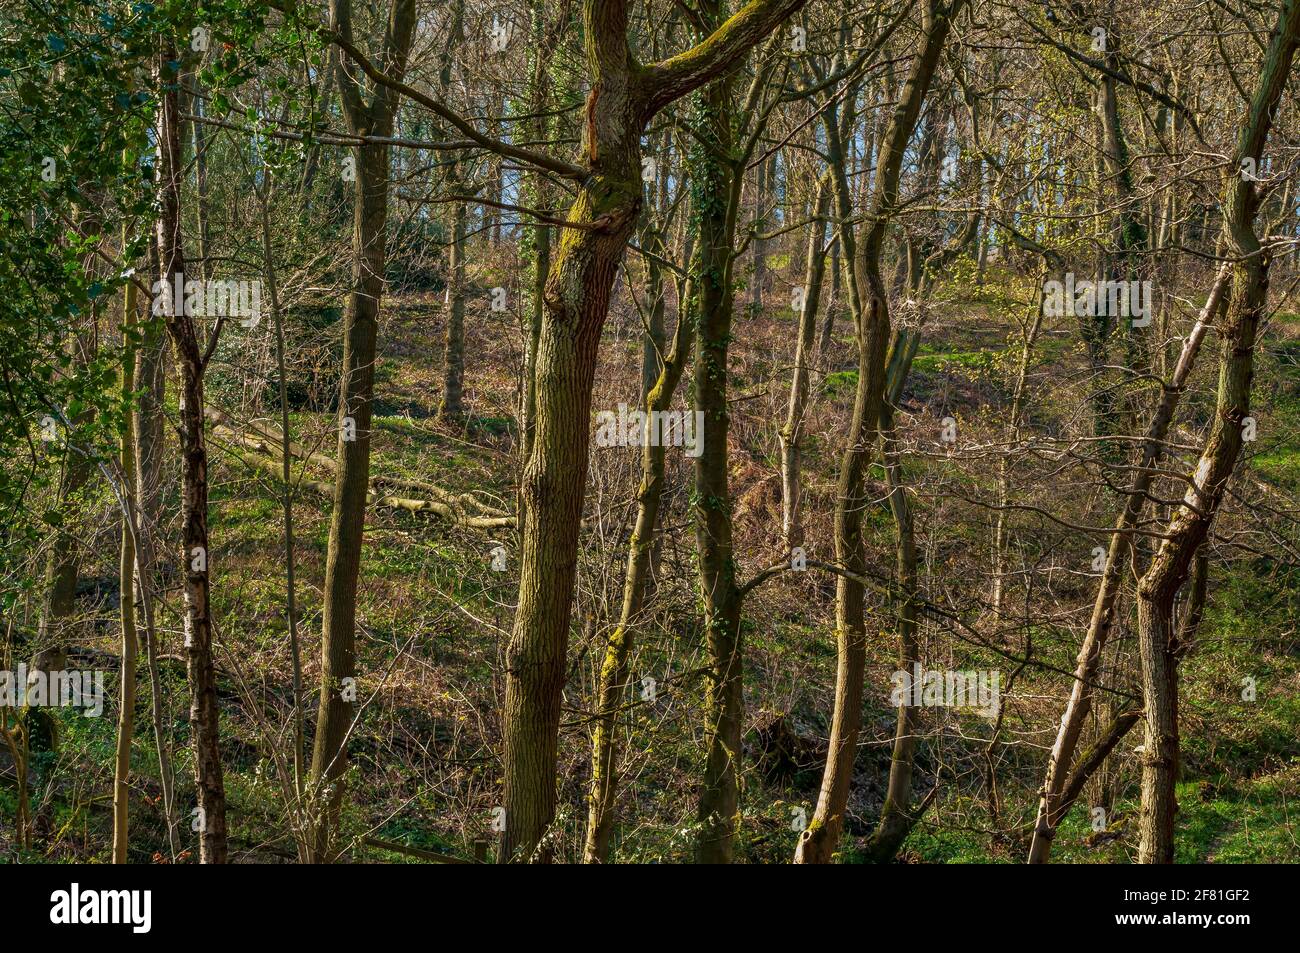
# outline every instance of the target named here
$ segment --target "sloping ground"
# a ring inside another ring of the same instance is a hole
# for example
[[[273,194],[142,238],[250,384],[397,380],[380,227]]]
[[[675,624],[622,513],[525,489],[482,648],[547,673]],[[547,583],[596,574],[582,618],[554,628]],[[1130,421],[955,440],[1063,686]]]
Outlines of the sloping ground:
[[[517,568],[512,534],[469,531],[432,515],[377,509],[369,513],[359,598],[359,696],[366,703],[355,739],[344,827],[358,859],[412,860],[365,844],[365,837],[469,858],[498,801],[502,653],[511,621]],[[1300,720],[1295,626],[1300,586],[1286,567],[1237,553],[1219,574],[1199,646],[1184,667],[1184,772],[1178,858],[1183,862],[1295,860],[1295,738]],[[287,752],[289,657],[284,608],[281,515],[273,484],[226,453],[214,455],[212,525],[224,743],[234,842],[244,859],[279,860],[292,852],[273,750]],[[467,424],[450,428],[434,421],[441,380],[441,315],[437,299],[412,296],[386,302],[382,323],[373,472],[480,496],[513,513],[511,416],[517,400],[518,334],[513,318],[473,308],[467,318]],[[787,861],[794,850],[799,812],[812,815],[834,685],[833,581],[792,572],[755,591],[746,606],[747,711],[744,855],[751,861]],[[699,760],[701,634],[698,619],[688,504],[689,460],[673,455],[657,616],[641,635],[632,670],[659,681],[658,698],[629,719],[619,859],[677,861],[689,858]],[[1008,696],[1009,718],[994,753],[1003,786],[998,824],[991,823],[982,771],[991,725],[975,716],[946,716],[918,754],[917,796],[943,772],[943,792],[899,857],[910,862],[1021,862],[1046,744],[1058,715],[1064,679],[1029,672]],[[937,419],[952,413],[973,444],[993,435],[1018,343],[1004,331],[1006,301],[988,294],[947,303],[932,320],[904,397],[909,475],[972,496],[991,492],[987,473],[936,447]],[[576,857],[584,821],[588,750],[586,712],[599,651],[617,610],[636,475],[635,450],[593,452],[588,514],[599,514],[585,532],[561,753],[560,855]],[[791,341],[788,311],[740,322],[733,368],[733,484],[741,576],[769,564],[779,549],[779,483],[773,484]],[[47,757],[43,777],[64,779],[37,799],[54,856],[73,858],[106,838],[73,836],[78,829],[105,826],[103,765],[110,764],[116,690],[111,676],[104,719],[66,717],[59,755]],[[847,861],[873,826],[883,794],[894,718],[886,697],[895,654],[888,608],[872,601],[867,715],[842,855]],[[810,556],[828,556],[838,448],[854,381],[845,317],[809,414],[807,476]],[[934,593],[988,571],[969,562],[970,543],[986,541],[988,513],[937,496],[917,500],[918,536],[925,548],[927,586]],[[1300,445],[1295,433],[1293,371],[1281,359],[1261,362],[1258,485],[1289,503]],[[1096,832],[1082,802],[1062,828],[1054,859],[1063,862],[1126,862],[1134,853],[1136,731],[1119,752],[1126,780],[1104,832]],[[304,493],[295,508],[305,684],[316,684],[328,503]],[[1048,328],[1030,373],[1038,398],[1034,426],[1054,427],[1078,408],[1080,348],[1068,328]],[[636,399],[639,347],[633,315],[614,314],[607,335],[624,346],[600,366],[594,410]],[[106,582],[83,600],[88,644],[114,653],[115,545],[108,525],[84,572]],[[152,740],[141,730],[136,750],[142,857],[161,841]],[[1037,659],[1070,668],[1079,624],[1073,617],[1036,626]],[[291,426],[298,442],[332,453],[334,414],[298,410]],[[977,646],[961,644],[935,665],[1009,670],[1011,662]],[[183,675],[168,670],[173,745],[183,750],[187,738]],[[891,566],[889,517],[880,507],[868,515],[874,564]],[[1059,594],[1084,605],[1090,582],[1067,575]],[[190,765],[179,759],[179,801],[191,799]],[[1061,541],[1025,522],[1020,531],[1045,548]],[[175,616],[166,611],[164,639],[178,643]],[[1241,700],[1242,678],[1258,685],[1254,703]],[[0,784],[0,805],[12,811],[12,791]],[[504,571],[492,568],[497,546],[506,553]]]

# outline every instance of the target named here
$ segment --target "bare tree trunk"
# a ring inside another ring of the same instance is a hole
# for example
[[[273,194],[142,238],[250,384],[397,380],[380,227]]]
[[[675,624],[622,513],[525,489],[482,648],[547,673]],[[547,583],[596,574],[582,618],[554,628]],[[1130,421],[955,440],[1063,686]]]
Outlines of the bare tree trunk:
[[[915,58],[881,148],[864,238],[857,248],[855,292],[859,300],[857,333],[859,374],[852,419],[840,468],[835,519],[835,548],[837,564],[860,577],[865,569],[865,550],[862,535],[862,515],[869,503],[864,480],[877,433],[885,379],[885,359],[891,331],[886,293],[879,268],[886,225],[896,206],[902,161],[952,23],[963,1],[955,0],[948,6],[930,0],[923,13],[925,31],[921,49]],[[837,575],[836,621],[838,654],[835,701],[829,751],[816,812],[796,847],[795,863],[826,863],[831,860],[842,830],[860,727],[865,661],[864,591],[861,583],[847,575]]]
[[[645,440],[642,449],[641,477],[636,518],[629,548],[621,614],[618,623],[607,644],[599,677],[597,715],[592,740],[592,777],[584,861],[590,863],[606,863],[615,819],[614,809],[619,779],[615,730],[617,714],[626,693],[629,679],[628,664],[637,626],[643,621],[658,534],[659,515],[665,482],[666,442]],[[669,408],[691,350],[692,322],[687,314],[679,315],[672,349],[663,362],[653,386],[642,400],[648,416]]]
[[[817,220],[810,228],[805,269],[803,307],[799,314],[795,358],[786,422],[780,433],[782,453],[782,499],[783,535],[788,549],[802,545],[803,537],[800,509],[802,492],[801,477],[803,419],[809,386],[811,354],[818,310],[825,271],[826,253],[824,242],[826,231],[824,219],[829,209],[831,195],[830,172],[819,180],[815,201]]]
[[[1155,468],[1164,453],[1164,441],[1204,337],[1221,310],[1230,271],[1222,268],[1204,307],[1185,342],[1182,355],[1149,424],[1141,450],[1141,458],[1126,496],[1124,508],[1111,538],[1087,634],[1079,652],[1072,689],[1049,760],[1028,863],[1045,863],[1049,857],[1052,838],[1069,805],[1061,798],[1080,736],[1092,706],[1093,690],[1113,622],[1115,604],[1121,588],[1125,556],[1132,551],[1132,534],[1145,507],[1148,492],[1155,478]]]
[[[184,633],[191,706],[190,718],[193,735],[201,863],[224,863],[227,859],[225,795],[219,747],[219,716],[212,652],[212,630],[209,590],[210,553],[208,527],[207,455],[204,432],[204,360],[193,322],[187,315],[176,313],[176,301],[183,296],[185,261],[182,241],[180,196],[182,175],[180,125],[172,50],[160,54],[158,80],[163,86],[159,111],[158,155],[159,197],[158,243],[166,326],[175,351],[179,381],[179,408],[182,467],[182,561],[184,569]]]
[[[127,863],[129,841],[129,797],[130,759],[135,716],[138,637],[135,615],[135,587],[136,555],[133,536],[134,488],[136,478],[134,417],[129,411],[125,416],[120,439],[119,464],[122,475],[122,494],[126,503],[121,534],[119,570],[119,613],[121,633],[120,697],[114,767],[113,822],[113,863]],[[137,296],[134,282],[126,281],[123,301],[124,353],[122,362],[120,391],[123,402],[128,405],[133,399],[136,349],[132,342],[137,322],[136,314]],[[123,249],[128,237],[123,226]]]
[[[335,842],[347,755],[346,743],[352,724],[357,672],[355,650],[356,598],[367,499],[377,326],[385,279],[386,227],[389,180],[389,146],[369,141],[357,148],[354,200],[352,283],[344,319],[344,339],[334,493],[326,567],[322,637],[321,690],[308,789],[315,827],[311,851],[316,862],[332,860],[338,850]],[[350,133],[389,137],[400,97],[388,86],[377,86],[369,103],[363,101],[360,80],[340,61],[338,80]],[[414,0],[392,0],[382,56],[383,63],[399,80],[404,71],[415,24]],[[331,0],[331,25],[350,43],[352,35],[351,0]]]
[[[751,46],[802,4],[802,0],[760,0],[741,11],[708,41],[665,63],[632,72],[627,40],[628,6],[625,0],[585,0],[583,12],[591,90],[588,97],[582,153],[589,175],[583,179],[552,261],[536,365],[536,415],[534,444],[521,481],[519,605],[506,655],[506,698],[504,718],[505,826],[499,849],[500,860],[549,860],[553,852],[547,836],[555,816],[558,733],[589,441],[591,391],[600,338],[618,265],[641,207],[640,138],[647,121],[664,106],[733,67]]]

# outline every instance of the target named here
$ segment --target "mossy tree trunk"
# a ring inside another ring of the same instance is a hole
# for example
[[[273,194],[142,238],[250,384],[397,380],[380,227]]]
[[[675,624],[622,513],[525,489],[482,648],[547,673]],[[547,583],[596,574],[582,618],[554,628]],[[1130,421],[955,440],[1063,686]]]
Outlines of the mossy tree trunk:
[[[691,269],[694,298],[690,306],[697,323],[694,376],[694,409],[702,414],[702,451],[694,462],[694,511],[699,570],[707,645],[705,726],[707,753],[698,807],[697,863],[730,863],[738,834],[743,717],[743,648],[741,626],[742,598],[737,585],[728,466],[728,370],[734,308],[732,284],[735,233],[740,204],[741,176],[734,152],[732,83],[727,77],[714,82],[697,95],[692,118],[693,145],[689,172],[696,243]],[[725,18],[725,4],[707,0],[698,7],[705,25],[714,26]]]
[[[1287,84],[1300,36],[1300,0],[1287,0],[1280,12],[1247,117],[1240,130],[1224,204],[1225,228],[1234,262],[1227,316],[1219,327],[1220,349],[1218,392],[1212,427],[1182,501],[1164,528],[1161,544],[1138,586],[1139,641],[1145,709],[1145,739],[1139,831],[1139,863],[1173,863],[1174,855],[1175,786],[1179,762],[1177,663],[1181,650],[1174,632],[1174,602],[1213,523],[1242,448],[1244,421],[1249,415],[1257,330],[1266,306],[1271,253],[1256,236],[1254,222],[1261,198],[1253,183],[1239,171],[1245,158],[1261,163],[1278,102]]]
[[[924,31],[921,48],[913,61],[882,143],[862,240],[856,245],[855,282],[859,374],[851,421],[840,466],[835,517],[835,553],[837,563],[850,573],[862,576],[867,566],[862,529],[863,514],[870,503],[864,480],[878,431],[885,379],[885,360],[890,337],[890,319],[885,286],[880,271],[880,259],[887,225],[897,205],[901,165],[952,23],[964,0],[946,3],[930,0],[922,10]],[[832,858],[842,830],[861,723],[865,662],[864,588],[848,574],[837,576],[836,617],[837,645],[836,691],[828,757],[816,810],[796,849],[795,863],[828,863]]]
[[[598,706],[592,741],[592,776],[584,862],[606,863],[615,819],[614,808],[618,785],[618,752],[615,733],[618,709],[624,703],[629,683],[629,660],[637,628],[643,621],[651,583],[665,481],[667,447],[661,442],[643,441],[636,519],[629,545],[620,618],[606,646],[597,687]],[[691,349],[692,322],[686,313],[680,316],[671,350],[662,362],[655,381],[641,401],[648,414],[669,409]]]
[[[312,853],[317,862],[333,859],[343,779],[348,764],[346,741],[352,726],[357,672],[355,646],[356,603],[368,487],[377,326],[385,280],[386,226],[389,182],[389,146],[368,141],[356,148],[351,286],[345,312],[335,484],[326,563],[321,659],[321,688],[308,791],[313,816]],[[367,103],[355,68],[340,56],[338,81],[348,127],[352,135],[390,136],[400,95],[388,86],[378,86]],[[415,17],[414,0],[393,0],[380,65],[400,80],[412,40]],[[353,36],[350,0],[331,0],[331,24],[350,44]]]
[[[648,67],[638,67],[627,45],[628,4],[623,0],[584,0],[583,19],[590,89],[587,101],[582,150],[584,177],[555,248],[543,300],[545,309],[537,347],[533,446],[521,480],[519,603],[506,655],[506,700],[504,720],[505,826],[498,854],[502,861],[549,860],[553,854],[547,836],[555,816],[558,731],[589,443],[591,390],[602,330],[617,269],[641,208],[640,138],[647,122],[663,107],[734,67],[750,48],[800,5],[804,0],[757,0],[689,51]]]

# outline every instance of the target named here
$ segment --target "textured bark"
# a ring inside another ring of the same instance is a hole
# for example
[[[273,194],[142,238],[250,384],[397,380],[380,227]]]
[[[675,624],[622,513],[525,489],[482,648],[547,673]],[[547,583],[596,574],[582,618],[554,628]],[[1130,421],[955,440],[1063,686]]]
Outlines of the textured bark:
[[[464,341],[465,294],[466,280],[465,267],[466,205],[459,202],[453,205],[451,243],[449,249],[447,288],[447,325],[444,350],[444,371],[443,394],[438,410],[438,417],[443,420],[458,421],[463,415]],[[457,183],[454,169],[448,176],[448,187],[454,190]]]
[[[617,265],[634,216],[624,213],[629,222],[603,232],[567,233],[560,243],[545,296],[546,312],[539,341],[537,369],[537,401],[533,451],[522,478],[520,595],[515,625],[507,652],[505,767],[506,828],[501,845],[502,860],[549,860],[549,848],[542,842],[554,816],[557,740],[587,456],[592,378],[599,338]],[[601,201],[617,194],[618,188],[595,193],[584,187],[568,221],[589,224],[600,216]],[[634,212],[634,200],[624,192],[621,209]]]
[[[1206,333],[1221,311],[1230,273],[1226,267],[1221,270],[1204,307],[1185,342],[1181,357],[1154,413],[1145,434],[1136,471],[1126,494],[1125,504],[1110,541],[1088,629],[1079,652],[1072,689],[1048,763],[1028,863],[1047,862],[1052,839],[1070,804],[1061,797],[1077,746],[1093,702],[1093,691],[1113,622],[1115,605],[1121,588],[1126,557],[1132,552],[1132,534],[1140,519],[1165,448],[1165,439]]]
[[[881,147],[863,238],[856,248],[855,283],[859,375],[852,416],[839,473],[835,519],[835,551],[837,563],[851,574],[862,575],[866,567],[861,518],[869,503],[864,479],[876,439],[885,381],[885,358],[890,336],[890,320],[885,288],[880,273],[880,258],[886,226],[897,205],[900,167],[953,20],[964,0],[955,0],[948,6],[931,0],[923,10],[925,30],[921,48],[912,64]],[[843,825],[861,721],[865,659],[864,588],[849,575],[838,575],[836,602],[837,658],[836,690],[829,749],[816,811],[796,850],[795,863],[827,863],[832,859]]]
[[[208,527],[207,455],[204,428],[204,363],[194,323],[187,315],[176,314],[170,290],[185,270],[180,199],[182,175],[180,123],[175,76],[168,64],[176,58],[172,50],[160,54],[158,80],[161,85],[158,140],[159,213],[157,239],[163,285],[165,322],[177,362],[181,477],[181,499],[184,645],[190,694],[190,718],[194,749],[195,783],[198,796],[200,863],[224,863],[227,859],[225,793],[219,747],[219,716],[212,651],[212,627],[209,598],[211,555]]]
[[[820,179],[814,204],[818,220],[810,229],[806,256],[804,286],[805,297],[803,310],[799,314],[793,373],[785,423],[780,433],[781,448],[782,504],[783,535],[788,548],[803,545],[803,529],[800,516],[801,497],[802,427],[809,386],[813,341],[825,270],[826,258],[824,216],[828,213],[832,187],[829,172]]]
[[[1227,315],[1219,328],[1221,342],[1218,389],[1213,424],[1183,499],[1164,528],[1164,538],[1138,586],[1139,643],[1145,706],[1145,747],[1143,756],[1141,813],[1139,824],[1139,863],[1173,863],[1174,855],[1175,786],[1179,763],[1177,663],[1181,650],[1174,631],[1174,602],[1211,527],[1243,446],[1243,420],[1249,415],[1256,333],[1267,302],[1270,252],[1261,245],[1253,226],[1261,197],[1252,183],[1239,174],[1232,174],[1225,198],[1224,215],[1229,246],[1235,257]],[[1281,9],[1248,116],[1243,123],[1230,169],[1237,170],[1244,158],[1260,159],[1300,41],[1300,0],[1289,0]]]
[[[367,500],[377,326],[385,274],[387,204],[389,184],[389,146],[368,141],[356,149],[351,285],[344,318],[344,342],[339,407],[340,421],[324,593],[320,698],[308,790],[315,821],[311,852],[317,862],[334,859],[343,774],[347,768],[346,741],[352,726],[353,705],[343,697],[356,678],[355,634],[357,589]],[[349,131],[355,135],[390,136],[400,95],[388,86],[377,87],[369,104],[363,101],[360,80],[341,62],[338,79]],[[400,80],[412,40],[415,16],[413,0],[393,0],[381,64]],[[331,24],[351,43],[351,0],[332,0]],[[347,417],[355,427],[344,430]]]
[[[666,445],[645,443],[642,448],[641,481],[637,497],[637,512],[629,550],[620,618],[607,644],[599,677],[597,715],[592,740],[592,774],[584,862],[606,863],[615,819],[614,807],[618,788],[618,753],[615,734],[616,717],[627,690],[629,675],[628,663],[637,627],[642,622],[649,593],[658,533],[659,516],[665,482]],[[692,322],[688,314],[680,315],[672,349],[660,366],[656,379],[642,400],[648,413],[669,409],[690,352]]]
[[[600,78],[589,97],[584,146],[593,173],[582,185],[556,249],[543,298],[545,309],[537,347],[532,451],[521,480],[521,570],[518,608],[507,654],[504,756],[506,825],[500,845],[501,860],[549,860],[551,847],[543,842],[555,814],[558,729],[589,441],[591,389],[600,337],[618,264],[640,208],[638,107],[626,61],[626,10],[623,4],[589,4],[584,12],[590,69]]]
[[[694,373],[694,409],[703,413],[702,452],[695,462],[694,513],[708,662],[705,670],[707,755],[699,800],[696,857],[699,863],[730,863],[739,826],[739,789],[743,719],[743,644],[740,624],[742,601],[736,582],[728,469],[728,354],[733,318],[732,263],[741,181],[733,161],[732,82],[721,78],[700,93],[695,108],[690,176],[697,240],[691,274],[696,299],[691,304],[698,325]],[[722,20],[723,5],[706,0],[699,7],[706,24],[714,25]]]
[[[896,548],[896,589],[894,601],[898,638],[898,660],[900,669],[909,672],[921,661],[918,634],[917,555],[912,514],[903,477],[894,413],[919,343],[919,333],[901,330],[895,337],[887,373],[886,398],[882,405],[880,419],[883,457],[889,493],[889,506],[895,526]],[[914,811],[911,806],[913,769],[917,744],[918,709],[909,703],[910,694],[898,708],[886,797],[877,826],[864,851],[867,858],[874,863],[890,863],[920,815],[920,809]]]
[[[553,852],[546,838],[555,815],[558,732],[589,440],[591,391],[600,337],[617,268],[641,206],[640,138],[646,123],[659,109],[736,65],[745,52],[803,1],[775,0],[752,3],[696,48],[650,67],[635,68],[627,43],[628,4],[623,0],[585,0],[583,18],[591,92],[587,101],[582,153],[585,175],[554,253],[544,298],[544,312],[537,350],[534,443],[521,480],[520,579],[518,606],[506,657],[506,698],[504,718],[505,827],[499,850],[499,860],[549,860]]]
[[[1139,633],[1145,707],[1144,751],[1142,757],[1142,803],[1139,821],[1139,862],[1172,864],[1174,860],[1174,820],[1177,809],[1175,786],[1179,770],[1179,743],[1177,717],[1177,660],[1173,626],[1172,594],[1165,598],[1167,588],[1157,592],[1141,592],[1138,607]]]

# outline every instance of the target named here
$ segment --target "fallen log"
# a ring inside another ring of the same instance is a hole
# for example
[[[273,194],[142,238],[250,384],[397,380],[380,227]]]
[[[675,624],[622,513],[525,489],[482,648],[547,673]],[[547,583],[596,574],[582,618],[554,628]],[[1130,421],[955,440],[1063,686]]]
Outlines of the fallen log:
[[[372,489],[367,491],[367,505],[372,507],[398,509],[413,513],[433,513],[455,524],[477,529],[490,530],[514,527],[515,521],[514,516],[483,516],[466,513],[457,507],[439,500],[412,498],[380,493]],[[281,462],[248,449],[242,452],[232,448],[232,452],[247,465],[264,471],[277,477],[281,476]],[[310,478],[306,474],[295,480],[295,486],[303,487],[326,499],[333,500],[334,488],[332,484]]]
[[[372,477],[366,505],[383,508],[400,509],[413,513],[431,512],[455,524],[477,529],[491,530],[515,527],[515,518],[504,511],[486,504],[470,493],[456,493],[428,482],[383,475]],[[230,442],[232,452],[249,466],[282,478],[283,438],[270,427],[251,426],[242,431],[223,411],[210,407],[204,410],[217,436]],[[311,463],[332,471],[335,465],[332,458],[291,441],[288,448],[295,461]],[[328,499],[333,499],[333,484],[312,478],[303,472],[294,483]],[[425,499],[383,492],[380,487],[414,490],[428,495]]]

